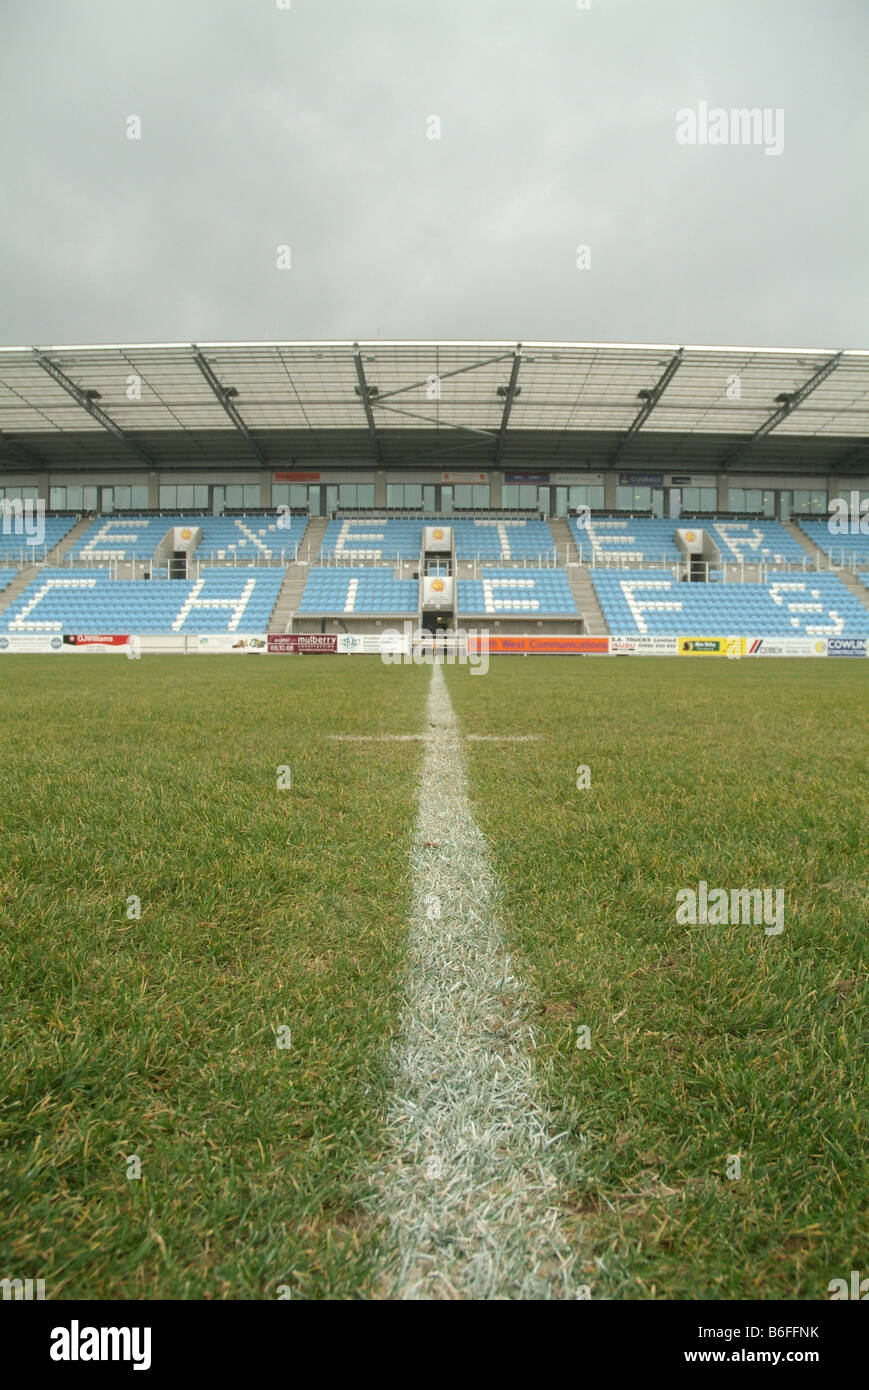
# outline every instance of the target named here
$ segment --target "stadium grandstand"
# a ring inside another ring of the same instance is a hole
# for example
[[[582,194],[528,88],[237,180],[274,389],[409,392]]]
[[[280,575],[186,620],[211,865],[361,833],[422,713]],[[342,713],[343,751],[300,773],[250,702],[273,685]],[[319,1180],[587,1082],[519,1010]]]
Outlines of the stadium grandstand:
[[[430,633],[473,623],[505,635],[681,638],[690,634],[862,642],[869,636],[869,521],[859,527],[869,494],[869,352],[540,342],[347,342],[0,348],[0,649],[52,650],[66,634],[143,635],[153,649],[185,651],[197,634],[376,635],[407,619]],[[830,510],[836,497],[848,503],[850,524],[836,526]]]

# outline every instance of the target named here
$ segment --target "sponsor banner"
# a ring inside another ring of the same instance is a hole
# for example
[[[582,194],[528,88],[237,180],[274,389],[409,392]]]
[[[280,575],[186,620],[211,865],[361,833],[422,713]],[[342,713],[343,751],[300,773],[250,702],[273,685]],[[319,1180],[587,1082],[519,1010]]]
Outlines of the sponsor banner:
[[[205,653],[232,653],[263,652],[267,650],[267,637],[265,633],[259,634],[216,633],[199,635],[197,639],[197,651]]]
[[[663,486],[663,473],[653,473],[619,473],[619,485],[652,486]]]
[[[267,648],[269,652],[301,654],[335,653],[339,650],[338,641],[338,634],[269,634],[267,638]]]
[[[425,576],[422,581],[422,604],[425,609],[444,609],[452,611],[453,595],[453,578],[449,576]]]
[[[549,472],[514,472],[505,472],[503,480],[505,484],[549,484],[551,476]]]
[[[575,472],[573,473],[559,473],[551,474],[551,482],[562,485],[576,485],[599,484],[605,482],[603,473]]]
[[[130,640],[129,634],[64,634],[63,639],[64,644],[80,648],[98,648],[105,649],[128,645]]]
[[[676,655],[678,651],[678,638],[668,636],[657,636],[638,635],[634,636],[611,636],[610,641],[610,654],[655,655]]]
[[[424,548],[426,552],[445,553],[450,553],[452,541],[452,528],[448,526],[426,526],[424,530]]]
[[[865,657],[867,653],[867,638],[850,638],[828,637],[827,642],[827,654],[832,657]]]
[[[385,652],[398,655],[410,653],[410,638],[394,630],[380,633],[352,634],[339,634],[338,639],[338,652],[348,654],[356,654],[381,655]]]
[[[789,637],[746,638],[745,654],[749,656],[776,657],[812,657],[825,656],[827,652],[827,640],[823,638]]]
[[[500,636],[468,633],[467,650],[472,654],[488,651],[489,654],[609,654],[609,640],[607,636],[568,635],[562,636]]]
[[[746,639],[742,637],[678,637],[678,654],[733,656],[740,656],[745,654]]]
[[[54,653],[63,652],[64,642],[61,634],[1,633],[0,638],[0,653]]]
[[[489,481],[489,474],[484,472],[479,473],[465,472],[444,472],[441,476],[441,482],[446,484],[457,483],[484,484]]]
[[[322,481],[320,472],[306,472],[281,471],[273,473],[273,482],[309,482],[314,483]]]
[[[680,476],[672,475],[669,484],[670,486],[689,485],[693,482],[691,476]]]

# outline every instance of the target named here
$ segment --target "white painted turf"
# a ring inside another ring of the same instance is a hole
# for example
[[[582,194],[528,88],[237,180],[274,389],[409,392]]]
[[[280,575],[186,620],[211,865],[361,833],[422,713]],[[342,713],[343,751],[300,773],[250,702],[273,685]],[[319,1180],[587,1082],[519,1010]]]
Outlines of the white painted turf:
[[[513,974],[494,915],[494,884],[484,840],[471,814],[460,736],[440,665],[432,670],[417,826],[412,853],[414,897],[402,1039],[396,1051],[394,1090],[387,1119],[390,1148],[378,1184],[377,1212],[385,1221],[383,1293],[399,1299],[562,1299],[588,1296],[574,1272],[580,1253],[566,1236],[558,1173],[565,1170],[537,1084],[529,996]]]

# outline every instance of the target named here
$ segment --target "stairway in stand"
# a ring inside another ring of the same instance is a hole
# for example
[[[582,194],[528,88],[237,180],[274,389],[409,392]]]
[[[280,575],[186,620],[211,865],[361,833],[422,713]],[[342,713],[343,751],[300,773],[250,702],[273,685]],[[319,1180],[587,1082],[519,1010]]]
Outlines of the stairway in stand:
[[[298,548],[297,562],[286,566],[286,575],[268,624],[269,632],[284,633],[289,630],[307,581],[310,566],[315,565],[328,523],[326,518],[310,518]]]

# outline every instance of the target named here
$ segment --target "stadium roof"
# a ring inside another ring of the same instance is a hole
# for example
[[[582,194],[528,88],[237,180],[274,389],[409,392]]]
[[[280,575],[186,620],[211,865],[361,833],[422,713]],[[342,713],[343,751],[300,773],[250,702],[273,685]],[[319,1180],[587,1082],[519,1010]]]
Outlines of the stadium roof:
[[[869,351],[852,350],[585,343],[578,342],[314,341],[0,348],[0,466],[5,472],[32,469],[281,467],[291,460],[430,468],[468,462],[479,468],[533,463],[575,468],[667,468],[869,472]]]

